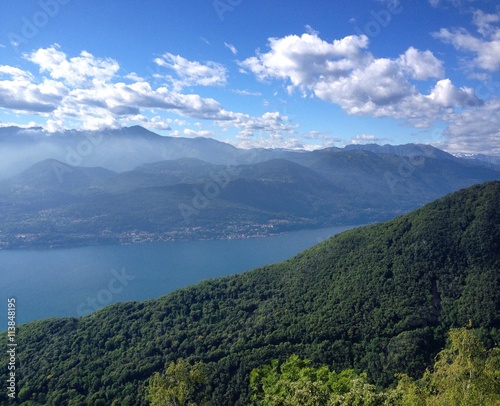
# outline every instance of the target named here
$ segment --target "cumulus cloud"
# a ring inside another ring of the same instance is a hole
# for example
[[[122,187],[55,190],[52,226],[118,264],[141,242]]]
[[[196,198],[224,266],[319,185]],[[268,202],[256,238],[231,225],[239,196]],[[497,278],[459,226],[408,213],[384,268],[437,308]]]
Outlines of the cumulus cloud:
[[[465,106],[478,106],[484,103],[480,100],[479,100],[472,89],[464,87],[460,88],[455,87],[449,79],[444,79],[437,82],[431,93],[429,94],[428,98],[437,104],[444,107]]]
[[[186,128],[182,130],[182,135],[188,137],[212,137],[216,134],[212,131],[208,130],[194,130],[187,128]]]
[[[430,94],[421,94],[412,80],[426,80],[432,78],[442,78],[444,74],[443,63],[428,50],[421,51],[411,47],[403,54],[394,59],[384,58],[375,58],[368,50],[368,37],[364,35],[353,35],[331,42],[324,41],[315,33],[306,33],[301,36],[291,35],[281,38],[269,38],[269,51],[240,62],[240,66],[256,75],[259,80],[281,79],[286,82],[289,93],[297,89],[304,94],[309,93],[323,100],[339,105],[349,114],[402,119],[418,128],[428,126],[438,119],[446,119],[450,113],[449,108],[481,104],[472,89],[464,88],[456,89],[450,81],[438,82]]]
[[[412,47],[410,47],[404,54],[399,57],[399,64],[402,68],[407,70],[411,78],[419,80],[425,80],[431,78],[441,78],[444,74],[444,69],[443,62],[438,59],[428,50],[422,52]]]
[[[292,35],[281,38],[269,38],[270,51],[247,59],[240,63],[241,67],[248,69],[252,72],[261,80],[272,78],[278,78],[290,81],[294,87],[305,88],[312,86],[322,77],[340,77],[367,59],[371,59],[370,55],[361,51],[368,46],[368,36],[349,36],[331,43],[322,40],[315,34],[304,33],[301,37]]]
[[[489,100],[479,108],[471,110],[466,110],[460,113],[449,127],[445,130],[444,135],[447,141],[440,146],[451,152],[481,153],[493,155],[500,155],[500,99],[496,99]]]
[[[128,83],[124,82],[118,74],[120,67],[117,61],[95,57],[86,51],[75,57],[69,57],[55,45],[47,48],[40,49],[24,55],[25,59],[38,66],[39,75],[13,66],[0,65],[0,108],[46,117],[45,127],[49,132],[62,131],[68,127],[89,130],[99,130],[107,128],[116,128],[127,124],[139,124],[158,130],[171,130],[170,124],[185,126],[187,121],[163,117],[161,113],[173,113],[182,117],[213,121],[224,130],[235,129],[241,133],[250,136],[259,131],[270,132],[275,135],[281,131],[288,132],[293,128],[288,122],[286,117],[282,117],[277,113],[266,113],[259,117],[255,117],[241,113],[227,110],[215,99],[203,97],[193,93],[185,93],[167,86],[153,88],[151,84],[135,73],[127,74],[124,78]],[[225,83],[225,68],[215,63],[202,64],[166,53],[162,60],[164,65],[168,65],[181,76],[178,83],[185,85],[221,85]],[[215,134],[200,129],[196,134],[200,136],[210,136]],[[194,136],[195,133],[190,132],[183,135]]]
[[[222,65],[218,63],[210,61],[204,64],[196,61],[190,61],[180,56],[169,53],[165,53],[161,58],[157,58],[153,61],[158,65],[174,71],[176,78],[170,76],[166,77],[172,82],[174,89],[178,91],[187,86],[222,86],[226,84],[226,68]]]
[[[90,85],[95,81],[107,82],[116,74],[119,69],[119,64],[114,60],[110,58],[106,59],[96,58],[91,54],[83,50],[78,57],[68,58],[66,54],[60,50],[57,44],[45,49],[39,49],[29,54],[24,54],[24,58],[38,65],[42,73],[46,72],[54,79],[61,79],[66,83],[73,86],[86,86]]]
[[[287,116],[283,116],[278,112],[267,112],[259,117],[254,117],[247,114],[234,112],[225,112],[227,115],[227,119],[218,122],[219,126],[224,128],[231,127],[236,127],[239,131],[238,137],[241,139],[254,137],[257,134],[264,133],[276,136],[283,133],[293,133],[293,132],[297,126],[292,124]]]
[[[0,68],[0,106],[9,109],[20,111],[42,113],[53,112],[69,90],[62,83],[47,79],[42,80],[41,83],[37,83],[32,74],[15,67],[3,65]]]
[[[479,35],[474,35],[464,28],[456,28],[452,29],[442,28],[437,32],[433,33],[434,37],[439,39],[446,43],[450,44],[458,50],[472,53],[474,56],[470,62],[473,68],[478,68],[492,72],[500,70],[500,13],[494,14],[487,14],[480,10],[476,10],[473,15],[473,22],[477,29]]]

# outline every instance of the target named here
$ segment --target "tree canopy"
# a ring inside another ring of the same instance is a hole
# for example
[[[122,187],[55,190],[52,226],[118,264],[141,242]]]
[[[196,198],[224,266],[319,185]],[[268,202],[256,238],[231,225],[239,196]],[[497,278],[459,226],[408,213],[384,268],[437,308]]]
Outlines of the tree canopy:
[[[313,367],[310,360],[293,355],[280,364],[277,358],[269,364],[253,370],[250,376],[253,404],[261,406],[445,406],[489,406],[500,405],[500,347],[495,347],[488,351],[472,330],[463,329],[450,329],[448,345],[437,356],[433,367],[425,372],[422,378],[415,380],[402,373],[396,387],[380,390],[368,382],[366,374],[358,374],[351,368],[338,373],[325,366]]]

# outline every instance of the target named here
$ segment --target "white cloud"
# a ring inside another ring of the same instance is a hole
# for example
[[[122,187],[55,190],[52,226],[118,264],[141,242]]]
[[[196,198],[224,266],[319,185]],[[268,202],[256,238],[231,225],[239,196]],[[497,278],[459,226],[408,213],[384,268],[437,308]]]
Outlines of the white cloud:
[[[212,45],[206,38],[202,37],[200,37],[201,41],[210,46],[212,46]]]
[[[231,112],[225,112],[227,117],[226,120],[221,120],[216,123],[223,128],[236,127],[239,131],[238,135],[240,139],[253,137],[257,134],[265,133],[267,134],[276,135],[284,133],[292,133],[297,126],[289,123],[289,118],[285,116],[281,116],[279,112],[268,112],[259,117],[254,117],[247,114]]]
[[[18,68],[6,65],[0,65],[0,75],[9,77],[20,80],[24,80],[31,81],[34,79],[33,75],[29,72],[24,71]]]
[[[57,120],[52,119],[48,119],[45,125],[45,129],[49,132],[51,133],[56,132],[61,132],[65,130],[64,125],[64,121],[60,119],[55,119]]]
[[[3,65],[0,68],[0,77],[4,78],[0,82],[0,107],[20,111],[43,113],[54,111],[65,96],[68,90],[63,84],[49,79],[45,79],[40,83],[36,83],[34,76],[30,73],[15,67]]]
[[[447,140],[443,147],[450,152],[481,153],[493,155],[500,155],[500,99],[496,98],[487,101],[484,105],[476,109],[466,110],[460,113],[446,130],[444,134]]]
[[[164,118],[158,115],[157,116],[149,117],[140,113],[135,115],[130,115],[122,118],[121,122],[124,124],[136,125],[140,125],[144,127],[152,130],[165,131],[170,131],[171,127],[170,125],[174,120],[168,118]]]
[[[254,148],[279,148],[293,150],[308,150],[310,151],[322,148],[322,145],[310,144],[306,144],[295,137],[286,137],[280,134],[270,134],[269,136],[263,137],[262,136],[256,137],[247,137],[243,135],[237,135],[236,141],[230,140],[225,141],[239,148],[247,149]]]
[[[451,4],[453,7],[462,8],[468,4],[469,3],[476,1],[477,0],[428,0],[432,7],[437,7],[444,4]]]
[[[216,134],[212,131],[206,130],[194,130],[186,128],[182,130],[182,134],[187,137],[212,137]]]
[[[241,67],[254,73],[259,80],[279,79],[284,80],[288,91],[300,90],[303,95],[311,94],[323,100],[337,104],[350,114],[402,119],[417,127],[429,126],[436,120],[446,118],[450,112],[446,109],[479,103],[471,89],[464,88],[448,94],[438,93],[440,86],[429,95],[421,94],[412,80],[425,80],[431,78],[441,78],[444,74],[443,63],[434,56],[431,51],[420,51],[412,47],[396,59],[376,58],[368,51],[368,37],[364,35],[347,37],[330,43],[321,39],[315,34],[306,33],[301,36],[291,35],[279,39],[273,38],[269,39],[269,51],[247,59],[240,63]],[[449,81],[448,91],[453,86]],[[457,104],[449,104],[452,100]]]
[[[434,37],[452,45],[458,50],[466,52],[470,52],[475,55],[471,62],[473,67],[483,69],[492,72],[500,70],[500,14],[488,14],[476,9],[473,15],[473,22],[476,26],[480,36],[473,35],[464,28],[458,28],[452,29],[442,28],[437,32],[433,33]]]
[[[300,37],[293,35],[287,36],[280,39],[274,38],[269,39],[270,52],[261,54],[256,57],[251,57],[241,62],[240,66],[251,71],[261,80],[276,78],[289,80],[294,87],[306,88],[315,84],[323,76],[332,77],[340,77],[357,66],[365,59],[370,59],[370,56],[361,51],[368,46],[368,36],[349,36],[331,43],[321,40],[317,35],[305,33]]]
[[[350,139],[352,140],[346,144],[353,144],[358,145],[371,144],[378,143],[380,144],[384,142],[392,141],[392,139],[385,137],[378,137],[372,134],[360,134]]]
[[[40,66],[40,72],[46,72],[54,79],[61,79],[68,84],[74,86],[86,86],[91,85],[93,81],[100,81],[104,82],[108,81],[116,74],[119,69],[119,65],[115,60],[108,58],[106,59],[96,58],[91,54],[83,50],[78,57],[68,58],[66,54],[60,50],[57,44],[48,48],[40,49],[29,54],[24,54],[24,58]]]
[[[145,79],[137,74],[136,72],[132,72],[124,76],[124,78],[128,79],[134,82],[144,81]]]
[[[70,58],[55,45],[45,49],[40,49],[24,56],[25,58],[38,66],[40,74],[36,75],[32,72],[8,65],[0,65],[0,108],[41,116],[45,119],[45,128],[52,132],[68,128],[95,130],[106,128],[117,128],[123,125],[138,124],[158,130],[171,130],[170,124],[186,126],[186,120],[173,119],[162,117],[163,113],[174,113],[181,117],[212,121],[224,130],[235,130],[244,136],[250,137],[256,134],[271,133],[275,136],[281,132],[288,133],[296,127],[289,123],[287,118],[275,113],[266,113],[259,117],[226,110],[218,101],[192,93],[184,93],[162,86],[155,88],[135,73],[126,75],[127,83],[123,82],[117,73],[120,68],[117,62],[109,59],[95,58],[90,54],[83,52],[78,57]],[[225,70],[218,64],[202,65],[176,56],[171,60],[177,64],[175,69],[188,68],[183,77],[184,84],[221,84],[225,82]],[[201,128],[195,133],[185,133],[184,135],[213,136],[214,133]]]
[[[482,103],[476,96],[473,90],[469,88],[456,88],[449,79],[444,79],[439,81],[438,81],[428,98],[440,105],[444,107],[451,107],[458,106],[462,107],[467,106],[480,106]]]
[[[324,148],[329,147],[333,147],[337,143],[341,142],[342,140],[341,138],[333,135],[328,132],[324,132],[313,130],[311,130],[306,133],[300,133],[300,137],[307,140],[313,140],[319,142],[318,147],[320,146]],[[309,145],[314,145],[313,143]]]
[[[227,80],[226,75],[227,72],[225,67],[218,63],[210,61],[204,64],[196,61],[190,61],[178,55],[174,55],[170,53],[165,53],[161,58],[157,58],[153,61],[158,65],[174,71],[178,79],[171,77],[167,77],[172,83],[175,90],[179,91],[183,88],[189,86],[224,86]]]
[[[477,27],[478,32],[482,35],[486,37],[491,36],[495,36],[497,33],[497,28],[493,25],[496,23],[497,25],[500,21],[500,13],[494,14],[490,14],[486,13],[481,10],[475,10],[473,14],[473,22]]]
[[[227,47],[235,56],[238,52],[235,46],[229,43],[224,42],[225,47]]]
[[[262,94],[263,93],[254,91],[246,90],[235,89],[231,90],[233,93],[238,94],[244,96],[262,96]]]
[[[411,47],[402,55],[401,55],[398,62],[405,70],[406,68],[413,79],[424,80],[431,78],[441,78],[444,74],[444,69],[443,62],[438,59],[428,50],[422,52],[412,47]]]
[[[133,114],[137,114],[140,109],[159,109],[173,112],[187,117],[204,119],[223,120],[228,119],[222,107],[216,100],[209,98],[203,98],[199,95],[174,92],[165,87],[153,89],[148,82],[137,82],[130,84],[120,83],[107,83],[88,89],[74,89],[71,93],[71,98],[67,100],[66,105],[72,105],[76,110],[77,106],[91,108],[97,111],[101,109],[107,115],[111,113],[116,116]]]
[[[33,128],[35,127],[39,127],[39,125],[33,121],[30,121],[32,122],[22,124],[14,122],[5,122],[0,120],[0,127],[11,127],[13,126],[28,130]]]

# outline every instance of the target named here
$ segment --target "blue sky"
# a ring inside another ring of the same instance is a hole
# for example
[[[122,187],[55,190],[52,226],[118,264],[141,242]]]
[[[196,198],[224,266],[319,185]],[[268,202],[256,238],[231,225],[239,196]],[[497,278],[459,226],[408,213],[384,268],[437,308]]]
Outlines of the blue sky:
[[[71,129],[95,130],[134,125],[141,125],[162,135],[212,137],[242,147],[277,147],[310,149],[354,143],[430,143],[451,152],[500,154],[500,8],[492,1],[456,0],[401,1],[391,0],[342,1],[186,0],[179,1],[131,0],[124,2],[105,0],[5,0],[0,7],[0,125],[42,126],[49,132]]]

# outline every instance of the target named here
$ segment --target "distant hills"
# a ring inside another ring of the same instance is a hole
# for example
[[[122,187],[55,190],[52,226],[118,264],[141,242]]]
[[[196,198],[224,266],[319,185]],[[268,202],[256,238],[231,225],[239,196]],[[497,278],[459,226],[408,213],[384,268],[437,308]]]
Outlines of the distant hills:
[[[24,129],[13,127],[6,127],[0,128],[0,145],[3,159],[0,165],[0,174],[4,177],[16,174],[34,164],[47,159],[55,159],[69,165],[88,167],[102,167],[120,172],[130,170],[142,164],[187,157],[200,159],[216,164],[227,164],[242,163],[252,158],[252,152],[238,149],[228,144],[209,138],[186,138],[162,136],[147,130],[139,126],[134,126],[115,130],[108,130],[100,132],[90,132],[70,130],[58,133],[47,133],[40,128]]]
[[[61,132],[49,133],[38,127],[26,129],[17,127],[0,127],[0,148],[2,152],[2,160],[0,164],[0,178],[4,178],[17,174],[38,162],[48,159],[54,159],[71,166],[102,167],[119,172],[132,170],[143,164],[183,158],[196,158],[213,164],[236,165],[261,162],[277,158],[285,159],[299,163],[309,159],[304,151],[293,151],[281,149],[239,149],[229,144],[205,137],[191,138],[161,136],[140,126],[133,126],[114,130],[105,130],[97,132],[69,130]],[[499,165],[498,157],[464,154],[456,157],[428,145],[410,144],[400,146],[368,144],[369,145],[350,145],[343,148],[328,148],[322,151],[332,152],[362,150],[380,154],[391,154],[406,158],[419,155],[435,158],[462,160],[468,160],[469,164],[487,162]]]
[[[459,154],[454,154],[455,157],[466,159],[480,161],[486,162],[496,166],[500,165],[500,156],[489,155],[481,154],[473,154],[457,153]]]
[[[461,190],[387,222],[350,230],[321,243],[282,263],[263,267],[246,273],[203,282],[148,302],[115,304],[83,318],[53,319],[26,324],[19,328],[18,367],[19,404],[30,405],[60,404],[127,405],[147,405],[144,396],[147,379],[156,371],[163,371],[169,362],[182,357],[190,362],[203,361],[208,367],[205,391],[198,396],[207,396],[213,404],[245,405],[249,402],[249,374],[252,368],[264,365],[274,358],[284,360],[293,354],[330,366],[337,371],[350,367],[367,372],[370,379],[385,388],[393,380],[395,373],[404,372],[417,377],[433,362],[433,357],[444,345],[447,332],[452,327],[471,325],[489,347],[500,341],[500,318],[500,182],[494,181]],[[273,162],[255,178],[266,179],[279,162]],[[7,380],[5,369],[0,371],[0,380]],[[6,393],[1,392],[0,401],[7,402]],[[295,166],[289,165],[287,170],[293,173]],[[287,179],[288,173],[283,171],[281,179]]]
[[[67,132],[48,136],[37,130],[0,128],[0,144],[2,148],[15,150],[21,165],[46,156],[13,176],[0,180],[0,248],[47,247],[192,239],[232,238],[265,235],[291,230],[345,224],[362,224],[389,219],[418,207],[447,193],[475,184],[500,178],[500,167],[482,161],[457,158],[441,150],[425,145],[382,146],[370,145],[328,148],[311,152],[261,149],[244,150],[210,139],[187,139],[159,136],[140,127],[131,127],[102,133],[87,133]]]

